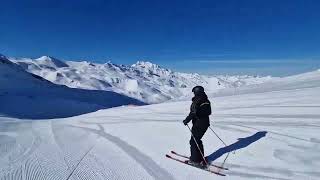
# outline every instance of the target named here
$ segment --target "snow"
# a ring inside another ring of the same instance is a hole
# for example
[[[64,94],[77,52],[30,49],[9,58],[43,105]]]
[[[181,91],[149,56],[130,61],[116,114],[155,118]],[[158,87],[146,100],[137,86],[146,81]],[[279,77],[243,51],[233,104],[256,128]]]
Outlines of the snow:
[[[140,61],[130,66],[114,64],[110,62],[104,64],[94,63],[87,61],[78,62],[72,61],[68,61],[64,62],[55,58],[44,56],[38,59],[22,58],[11,58],[12,61],[22,66],[26,71],[40,76],[56,84],[64,85],[73,88],[77,88],[93,90],[103,90],[112,91],[137,99],[146,103],[158,103],[165,102],[169,100],[173,100],[190,98],[190,89],[197,85],[201,85],[211,92],[215,92],[222,88],[237,87],[252,84],[259,84],[268,81],[274,78],[268,77],[240,76],[207,76],[196,74],[192,74],[176,72],[159,66],[150,62]]]
[[[27,72],[19,66],[9,61],[3,54],[0,59],[0,115],[21,118],[42,119],[64,117],[68,117],[90,112],[96,111],[100,109],[124,105],[133,104],[140,105],[145,104],[137,100],[127,97],[114,92],[104,91],[76,89],[72,89],[67,87],[54,84],[46,80],[41,77]]]
[[[223,89],[214,93],[212,93],[212,96],[234,95],[239,94],[252,93],[256,93],[273,91],[288,90],[306,88],[310,88],[317,87],[319,86],[320,78],[320,72],[318,71],[311,71],[313,72],[309,72],[297,75],[285,77],[283,78],[274,78],[270,81],[260,84],[253,84],[241,87],[242,88],[235,88]]]
[[[190,132],[182,123],[188,112],[190,101],[181,101],[142,106],[121,106],[72,117],[60,119],[35,121],[31,120],[23,120],[4,115],[0,119],[0,179],[127,179],[182,179],[235,179],[239,180],[256,179],[319,179],[320,175],[320,140],[319,136],[320,118],[320,71],[316,71],[289,77],[275,79],[265,83],[226,89],[220,91],[208,93],[213,107],[213,114],[211,118],[211,127],[228,145],[233,144],[229,149],[236,148],[235,154],[231,153],[225,165],[231,170],[223,171],[227,176],[221,177],[209,173],[168,159],[164,155],[172,150],[188,155]],[[221,164],[226,154],[220,157],[219,153],[225,151],[222,144],[209,129],[203,139],[205,150],[205,154],[214,159],[218,157],[213,163]],[[14,72],[23,78],[19,83],[31,84],[34,80],[25,74]],[[67,65],[75,64],[84,67],[76,70],[91,71],[89,64],[72,62]],[[109,66],[118,70],[123,67],[105,64]],[[49,86],[47,81],[40,80],[44,86]],[[16,108],[12,106],[12,109],[22,110],[28,106]],[[4,104],[1,100],[0,109],[1,114]],[[58,103],[56,107],[63,106],[64,102]],[[0,69],[0,77],[3,77],[3,69]],[[131,90],[135,90],[135,85],[131,85]],[[190,74],[185,76],[201,77]],[[0,83],[6,82],[1,78]],[[4,58],[3,62],[9,62]],[[2,68],[7,66],[0,64]]]
[[[37,63],[43,65],[43,66],[52,67],[60,68],[64,67],[68,67],[69,66],[65,63],[55,58],[48,56],[43,56],[41,57],[37,59],[36,58]]]

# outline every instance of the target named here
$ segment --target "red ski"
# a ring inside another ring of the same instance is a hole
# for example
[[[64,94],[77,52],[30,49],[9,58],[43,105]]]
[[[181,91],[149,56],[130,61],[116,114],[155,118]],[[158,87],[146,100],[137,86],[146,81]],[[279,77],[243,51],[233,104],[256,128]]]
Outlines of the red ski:
[[[192,166],[196,168],[198,168],[209,172],[220,176],[226,176],[226,175],[219,172],[213,170],[209,168],[205,168],[199,165],[190,164],[186,161],[176,158],[173,157],[167,154],[166,155],[167,159],[168,158],[184,164]]]
[[[190,158],[189,157],[178,153],[174,151],[171,151],[172,154],[185,158],[189,160]],[[226,170],[230,170],[228,168],[220,166],[213,164],[209,164],[209,166],[211,166],[221,169]]]

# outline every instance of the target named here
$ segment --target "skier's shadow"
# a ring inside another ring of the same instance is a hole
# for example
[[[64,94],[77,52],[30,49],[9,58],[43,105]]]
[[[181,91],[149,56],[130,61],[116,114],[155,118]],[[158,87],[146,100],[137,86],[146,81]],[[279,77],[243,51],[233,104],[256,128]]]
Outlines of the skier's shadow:
[[[225,154],[226,154],[233,151],[244,148],[257,141],[262,138],[266,136],[267,132],[268,131],[260,131],[250,136],[243,138],[238,138],[238,141],[232,144],[219,149],[208,156],[207,155],[207,160],[209,163],[214,161]]]

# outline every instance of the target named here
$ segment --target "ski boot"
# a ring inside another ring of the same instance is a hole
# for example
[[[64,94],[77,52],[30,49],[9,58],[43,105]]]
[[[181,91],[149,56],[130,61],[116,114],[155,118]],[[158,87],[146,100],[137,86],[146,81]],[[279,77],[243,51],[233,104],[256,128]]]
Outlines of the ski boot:
[[[201,168],[205,168],[208,166],[204,163],[206,162],[200,161],[202,162],[197,162],[190,160],[186,160],[185,163],[187,164],[191,164],[189,165],[195,166]]]

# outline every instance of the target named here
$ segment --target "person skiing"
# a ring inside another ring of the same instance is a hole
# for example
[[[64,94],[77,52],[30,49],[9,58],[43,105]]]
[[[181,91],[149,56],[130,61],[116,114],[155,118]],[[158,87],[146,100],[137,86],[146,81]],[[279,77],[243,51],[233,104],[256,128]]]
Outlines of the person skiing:
[[[201,86],[195,86],[192,90],[193,94],[194,92],[194,97],[192,98],[192,102],[189,115],[183,121],[184,125],[187,125],[192,119],[192,123],[193,125],[191,131],[192,133],[190,141],[190,148],[191,154],[190,159],[188,163],[192,163],[197,164],[204,165],[208,164],[204,161],[204,149],[203,144],[201,139],[204,135],[210,125],[209,119],[209,115],[211,115],[211,105],[205,92],[203,87]]]

